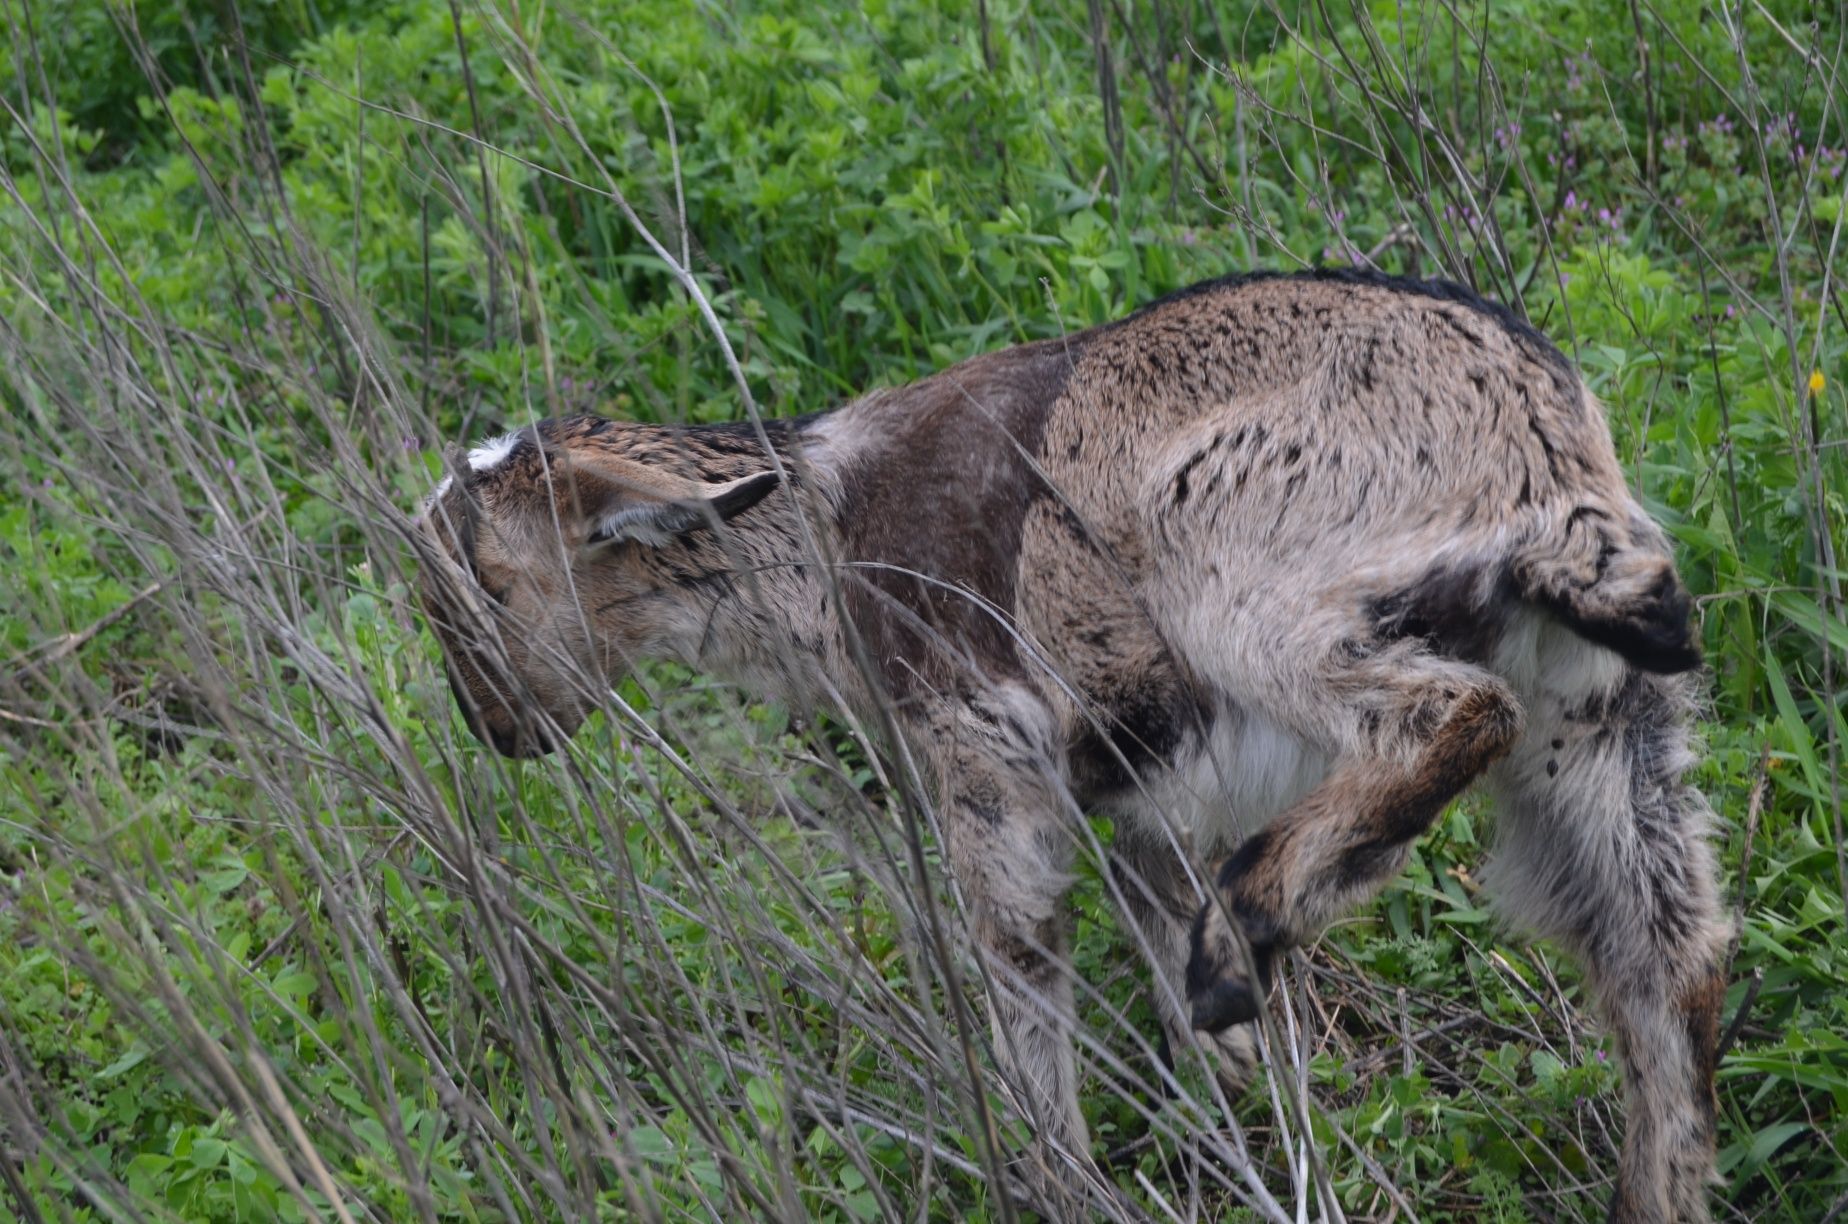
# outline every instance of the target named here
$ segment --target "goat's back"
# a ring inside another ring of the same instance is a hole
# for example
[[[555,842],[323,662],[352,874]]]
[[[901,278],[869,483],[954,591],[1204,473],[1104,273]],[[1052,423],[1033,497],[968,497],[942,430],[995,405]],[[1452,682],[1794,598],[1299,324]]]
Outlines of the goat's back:
[[[1175,736],[1173,711],[1201,698],[1197,662],[1172,649],[1176,626],[1218,614],[1206,601],[1297,599],[1314,634],[1318,599],[1338,602],[1322,631],[1357,609],[1388,629],[1427,634],[1437,649],[1486,655],[1498,623],[1519,605],[1544,607],[1596,642],[1685,666],[1685,607],[1660,534],[1627,492],[1602,410],[1562,353],[1527,324],[1455,286],[1342,273],[1233,279],[1194,287],[1108,326],[980,357],[906,388],[877,394],[820,427],[818,435],[843,458],[836,492],[845,555],[870,567],[854,611],[896,689],[961,668],[1022,672],[1022,641],[1047,657],[1077,689],[1144,733],[1131,737],[1154,752]]]

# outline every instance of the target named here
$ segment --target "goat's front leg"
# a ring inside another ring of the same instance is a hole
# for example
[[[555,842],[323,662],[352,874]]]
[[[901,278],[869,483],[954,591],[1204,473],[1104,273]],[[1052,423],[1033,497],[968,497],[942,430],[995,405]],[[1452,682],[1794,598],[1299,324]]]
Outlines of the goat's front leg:
[[[1069,945],[1072,916],[1067,902],[1076,818],[1057,770],[1055,722],[1044,703],[1021,687],[1005,685],[945,713],[931,733],[944,748],[941,817],[948,854],[967,909],[971,932],[988,981],[994,1042],[1004,1075],[1036,1133],[1027,1181],[1050,1208],[1075,1207],[1077,1187],[1092,1179],[1088,1132],[1079,1106]]]
[[[1131,935],[1142,945],[1151,970],[1154,1005],[1162,1025],[1169,1071],[1177,1052],[1198,1039],[1213,1061],[1222,1089],[1235,1098],[1252,1078],[1259,1060],[1254,1032],[1250,1025],[1237,1025],[1216,1033],[1194,1033],[1184,987],[1190,947],[1190,932],[1202,906],[1201,891],[1162,831],[1120,822],[1111,856],[1112,873]]]

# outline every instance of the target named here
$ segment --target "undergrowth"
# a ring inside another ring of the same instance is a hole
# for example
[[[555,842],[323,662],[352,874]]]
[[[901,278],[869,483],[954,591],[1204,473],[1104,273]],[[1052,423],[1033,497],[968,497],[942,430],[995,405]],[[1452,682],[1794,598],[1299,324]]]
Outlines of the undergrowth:
[[[467,736],[416,601],[407,519],[442,471],[445,445],[565,412],[700,422],[817,411],[993,348],[1103,322],[1187,282],[1247,269],[1351,264],[1463,280],[1524,313],[1572,354],[1607,405],[1635,486],[1675,538],[1711,669],[1701,765],[1740,930],[1721,1079],[1721,1218],[1819,1221],[1848,1205],[1848,1010],[1842,807],[1847,326],[1840,278],[1848,135],[1840,6],[1667,0],[1201,5],[614,0],[140,5],[0,0],[0,396],[0,642],[0,1195],[22,1219],[1009,1218],[996,1175],[1026,1126],[999,1085],[922,798],[868,727],[805,725],[696,676],[661,667],[625,684],[564,758],[509,765]],[[1402,880],[1295,960],[1276,1006],[1289,1009],[1271,1083],[1306,1087],[1306,1107],[1262,1085],[1233,1105],[1249,1166],[1204,1139],[1227,1124],[1197,1074],[1179,1102],[1153,1089],[1154,1013],[1094,863],[1078,885],[1089,1122],[1124,1193],[1158,1217],[1293,1218],[1296,1202],[1353,1218],[1597,1219],[1623,1124],[1615,1061],[1566,960],[1501,932],[1475,888],[1490,813],[1466,801],[1420,844]],[[1322,1200],[1302,1162],[1305,1119],[1334,1194]]]

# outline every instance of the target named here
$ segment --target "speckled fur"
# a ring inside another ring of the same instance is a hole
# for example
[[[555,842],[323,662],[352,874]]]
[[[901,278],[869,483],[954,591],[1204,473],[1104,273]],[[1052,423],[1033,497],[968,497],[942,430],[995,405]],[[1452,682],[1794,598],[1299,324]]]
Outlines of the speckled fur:
[[[989,973],[998,1050],[1038,1129],[1045,1171],[1089,1165],[1073,1048],[1066,892],[1080,813],[1106,809],[1119,821],[1112,877],[1157,975],[1157,1007],[1174,1040],[1205,1039],[1232,1081],[1248,1073],[1270,958],[1377,891],[1452,797],[1486,777],[1502,812],[1495,868],[1511,916],[1581,957],[1627,1063],[1629,1124],[1612,1218],[1628,1221],[1702,1220],[1713,1145],[1712,1077],[1723,943],[1703,801],[1682,782],[1695,651],[1666,540],[1625,487],[1602,409],[1558,350],[1507,312],[1450,285],[1330,273],[1213,281],[1092,331],[990,354],[816,418],[771,425],[774,465],[751,427],[671,429],[580,419],[538,425],[434,497],[427,520],[457,567],[433,567],[427,590],[471,724],[506,751],[539,751],[568,734],[624,666],[661,656],[727,675],[791,705],[889,706],[908,744],[933,766],[947,845]]]

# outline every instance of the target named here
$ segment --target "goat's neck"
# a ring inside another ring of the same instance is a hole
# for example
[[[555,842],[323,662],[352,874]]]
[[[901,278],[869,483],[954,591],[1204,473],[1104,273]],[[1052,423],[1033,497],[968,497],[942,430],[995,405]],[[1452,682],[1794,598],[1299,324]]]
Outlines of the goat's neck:
[[[724,541],[707,541],[705,550],[723,549],[729,560],[728,572],[708,583],[671,644],[670,653],[681,663],[740,685],[753,695],[807,710],[829,701],[824,676],[838,669],[842,653],[837,604],[829,585],[830,566],[816,557],[834,561],[833,534],[825,519],[826,502],[802,482],[794,488],[795,497],[814,506],[805,524],[789,494],[780,492],[729,525]]]

